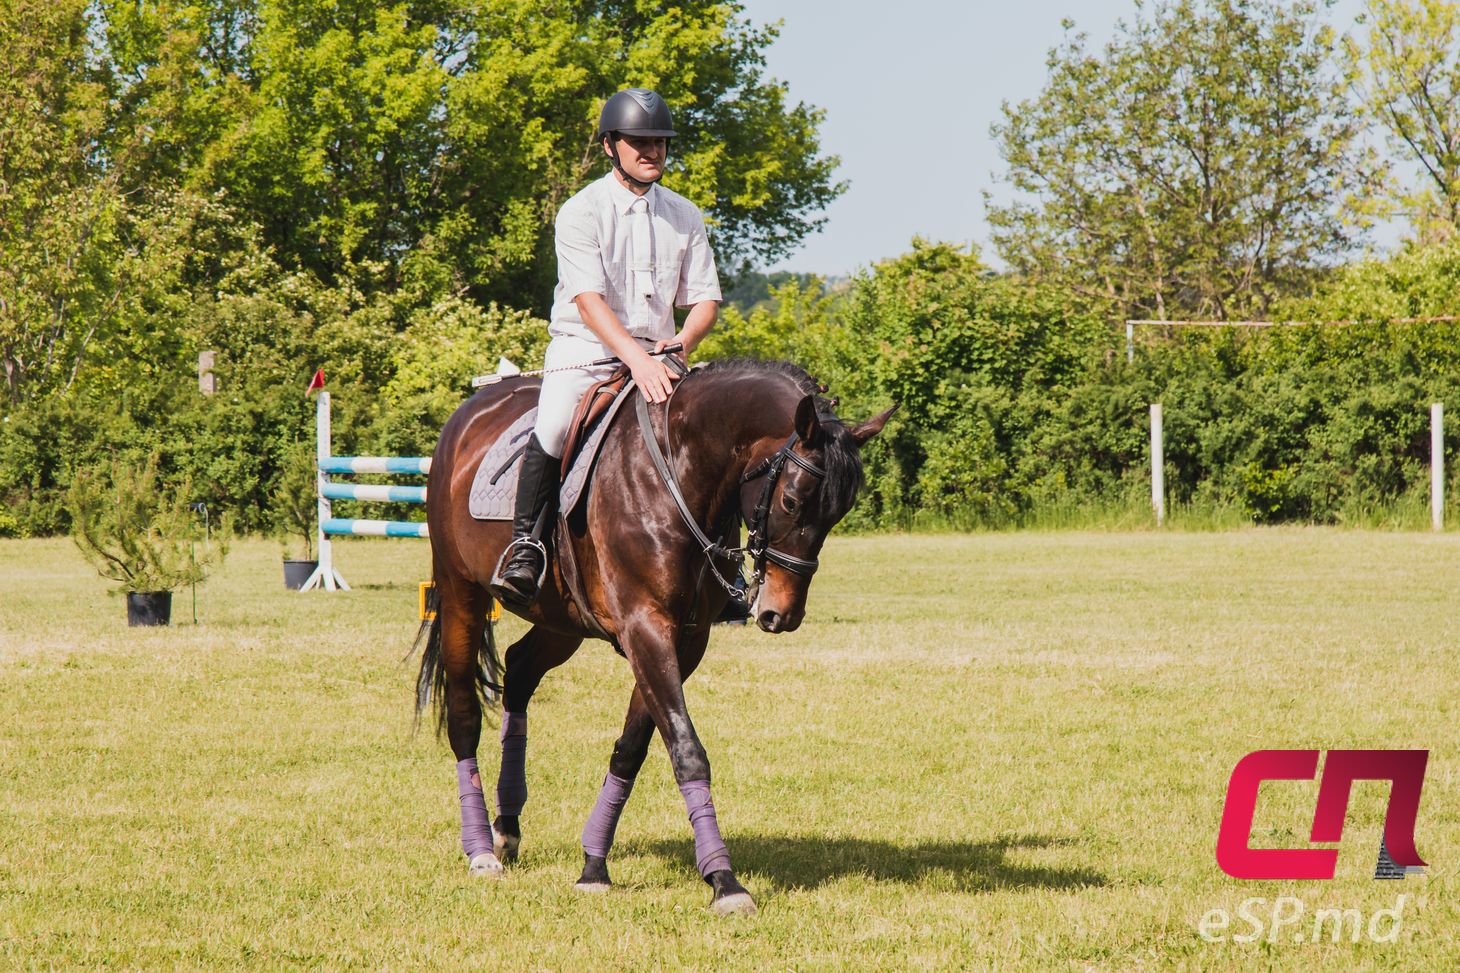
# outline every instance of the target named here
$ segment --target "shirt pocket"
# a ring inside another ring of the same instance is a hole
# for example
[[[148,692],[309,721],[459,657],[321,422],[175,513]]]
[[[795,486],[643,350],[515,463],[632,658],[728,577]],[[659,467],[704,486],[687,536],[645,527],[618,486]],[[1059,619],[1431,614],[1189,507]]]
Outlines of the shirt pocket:
[[[658,296],[667,304],[672,305],[677,295],[688,239],[665,221],[656,221],[655,285]]]

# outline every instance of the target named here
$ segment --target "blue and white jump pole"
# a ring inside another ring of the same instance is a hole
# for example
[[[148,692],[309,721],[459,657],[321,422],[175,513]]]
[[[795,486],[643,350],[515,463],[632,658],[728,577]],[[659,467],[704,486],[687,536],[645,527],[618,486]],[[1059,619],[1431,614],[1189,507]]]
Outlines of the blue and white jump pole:
[[[429,537],[427,524],[418,522],[334,518],[330,502],[335,499],[381,502],[426,503],[426,486],[364,485],[331,482],[330,474],[394,474],[423,475],[429,473],[432,460],[428,457],[336,457],[331,455],[330,393],[322,390],[318,394],[317,417],[318,565],[300,589],[349,590],[349,586],[333,565],[331,536]]]

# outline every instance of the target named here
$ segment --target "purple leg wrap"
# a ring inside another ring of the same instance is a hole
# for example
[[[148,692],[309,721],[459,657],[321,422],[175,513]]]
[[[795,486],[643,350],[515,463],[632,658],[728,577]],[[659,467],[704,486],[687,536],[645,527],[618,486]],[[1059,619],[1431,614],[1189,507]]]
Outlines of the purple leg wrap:
[[[730,869],[730,861],[727,848],[721,837],[710,792],[709,781],[691,781],[680,785],[694,835],[697,865],[701,875],[707,877],[716,871]]]
[[[488,820],[476,757],[471,757],[457,762],[458,789],[461,813],[461,840],[463,849],[469,861],[480,854],[491,851],[493,846],[492,832]]]
[[[606,859],[612,846],[618,820],[634,785],[634,779],[623,779],[609,772],[605,778],[599,795],[582,833],[582,846],[585,854]]]
[[[506,816],[516,816],[520,814],[528,795],[525,773],[525,762],[527,738],[527,714],[503,711],[501,727],[501,763],[497,786],[498,814]]]

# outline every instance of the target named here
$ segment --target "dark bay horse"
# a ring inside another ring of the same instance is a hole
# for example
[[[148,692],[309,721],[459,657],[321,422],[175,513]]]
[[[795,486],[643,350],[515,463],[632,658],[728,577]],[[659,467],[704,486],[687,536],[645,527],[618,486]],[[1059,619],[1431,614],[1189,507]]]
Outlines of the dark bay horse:
[[[701,366],[679,381],[667,406],[625,402],[605,436],[587,496],[568,517],[560,516],[542,594],[534,606],[517,612],[533,625],[506,653],[502,691],[501,758],[495,828],[488,824],[477,758],[490,638],[487,583],[510,536],[510,524],[474,520],[467,500],[479,461],[495,438],[538,399],[539,382],[514,378],[479,391],[456,411],[442,431],[429,476],[428,517],[439,612],[428,631],[418,684],[418,708],[433,696],[456,758],[464,847],[472,874],[494,876],[517,856],[524,800],[527,707],[544,674],[568,660],[585,638],[606,638],[628,661],[636,683],[602,789],[583,833],[585,864],[577,887],[590,892],[610,887],[607,858],[618,819],[657,728],[665,744],[690,817],[699,871],[712,890],[717,913],[754,912],[754,902],[734,876],[710,798],[710,764],[687,711],[682,685],[701,662],[714,621],[730,597],[720,578],[735,578],[740,557],[724,551],[739,544],[741,519],[751,528],[748,545],[762,579],[752,612],[760,628],[771,633],[796,630],[802,620],[815,560],[830,529],[849,511],[863,482],[860,447],[881,430],[892,410],[864,422],[845,425],[803,370],[789,364],[736,361]],[[681,495],[677,502],[644,434],[647,425]]]

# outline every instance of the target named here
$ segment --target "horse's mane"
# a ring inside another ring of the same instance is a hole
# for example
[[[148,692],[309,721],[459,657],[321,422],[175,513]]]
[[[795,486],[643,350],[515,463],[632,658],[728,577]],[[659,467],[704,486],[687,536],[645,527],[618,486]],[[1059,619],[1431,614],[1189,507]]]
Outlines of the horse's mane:
[[[851,435],[845,422],[834,414],[835,402],[821,395],[821,385],[801,367],[789,361],[730,358],[712,361],[695,369],[696,374],[753,374],[786,379],[803,395],[813,395],[825,437],[822,446],[822,464],[826,474],[819,494],[823,517],[829,520],[838,520],[851,508],[865,481],[859,446]]]

